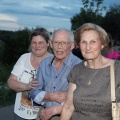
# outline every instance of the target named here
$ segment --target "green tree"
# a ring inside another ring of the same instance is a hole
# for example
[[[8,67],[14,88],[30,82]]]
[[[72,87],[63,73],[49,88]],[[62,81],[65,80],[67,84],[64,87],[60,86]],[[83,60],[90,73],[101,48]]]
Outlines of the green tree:
[[[109,9],[107,13],[106,11],[106,16],[105,14],[103,25],[104,29],[112,35],[113,39],[118,40],[120,40],[120,5],[112,5],[112,7],[111,5]]]
[[[107,9],[105,8],[107,7],[103,6],[101,8],[101,3],[102,5],[104,0],[82,0],[83,6],[84,7],[80,8],[80,13],[77,14],[71,18],[71,23],[72,25],[71,30],[73,30],[73,31],[77,29],[75,28],[77,28],[84,23],[88,22],[92,22],[97,24],[100,25],[101,25],[103,20],[102,11]]]
[[[2,58],[1,63],[3,63],[5,65],[11,65],[15,64],[15,63],[20,56],[21,55],[26,52],[28,52],[29,38],[30,33],[31,31],[29,29],[25,28],[24,30],[12,31],[2,31],[1,29],[0,34],[0,39],[5,43],[4,50],[4,54]]]
[[[5,44],[1,39],[0,41],[0,63],[2,63],[2,61],[4,54],[5,48]]]

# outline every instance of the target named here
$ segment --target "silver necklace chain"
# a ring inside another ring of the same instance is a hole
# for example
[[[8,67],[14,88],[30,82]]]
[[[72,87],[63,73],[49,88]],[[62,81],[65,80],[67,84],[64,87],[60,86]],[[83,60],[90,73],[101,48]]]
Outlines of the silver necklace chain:
[[[92,77],[88,80],[88,85],[91,85],[91,82],[97,73],[98,72],[98,68],[93,75],[94,76],[90,76]]]

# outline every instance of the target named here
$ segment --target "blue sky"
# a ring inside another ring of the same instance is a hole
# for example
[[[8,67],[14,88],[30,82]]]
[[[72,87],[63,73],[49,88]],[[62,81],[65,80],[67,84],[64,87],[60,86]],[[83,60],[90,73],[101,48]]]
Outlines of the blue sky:
[[[3,30],[19,30],[25,28],[23,27],[32,28],[38,27],[37,26],[46,28],[49,30],[51,30],[59,28],[64,28],[71,29],[71,25],[70,20],[75,14],[79,13],[80,9],[81,6],[82,8],[82,0],[0,0],[0,29]],[[116,4],[120,4],[120,0],[104,0],[104,6],[108,7],[111,5]]]

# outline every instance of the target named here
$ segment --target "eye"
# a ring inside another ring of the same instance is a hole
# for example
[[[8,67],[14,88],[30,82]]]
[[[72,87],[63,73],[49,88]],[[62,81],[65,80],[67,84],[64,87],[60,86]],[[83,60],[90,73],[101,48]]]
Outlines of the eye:
[[[58,44],[58,42],[56,41],[52,42],[55,44]]]
[[[91,43],[96,43],[97,41],[96,40],[92,40]]]
[[[67,43],[68,42],[64,42],[63,40],[62,44],[66,45]]]
[[[42,45],[43,43],[44,45],[44,41],[42,41],[38,43]]]
[[[36,42],[34,41],[30,42],[33,44],[36,44]]]
[[[81,43],[79,44],[83,44],[86,43],[84,40],[79,42]]]

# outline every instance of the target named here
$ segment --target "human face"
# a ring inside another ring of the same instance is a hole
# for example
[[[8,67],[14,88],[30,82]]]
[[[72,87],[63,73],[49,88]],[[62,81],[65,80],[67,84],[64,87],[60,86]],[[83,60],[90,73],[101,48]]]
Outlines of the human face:
[[[87,60],[94,60],[98,58],[101,54],[101,50],[102,50],[104,46],[102,44],[99,38],[99,36],[98,32],[97,32],[93,30],[87,30],[89,31],[84,31],[81,36],[80,47],[83,57]]]
[[[64,31],[60,31],[58,32],[54,35],[54,39],[52,43],[52,45],[55,57],[60,60],[63,60],[64,61],[67,57],[69,54],[71,50],[71,47],[70,38],[69,34]]]
[[[40,57],[44,55],[47,51],[48,43],[46,43],[45,39],[41,36],[39,34],[38,36],[34,36],[31,41],[31,45],[30,45],[32,53],[36,56],[39,56]]]

